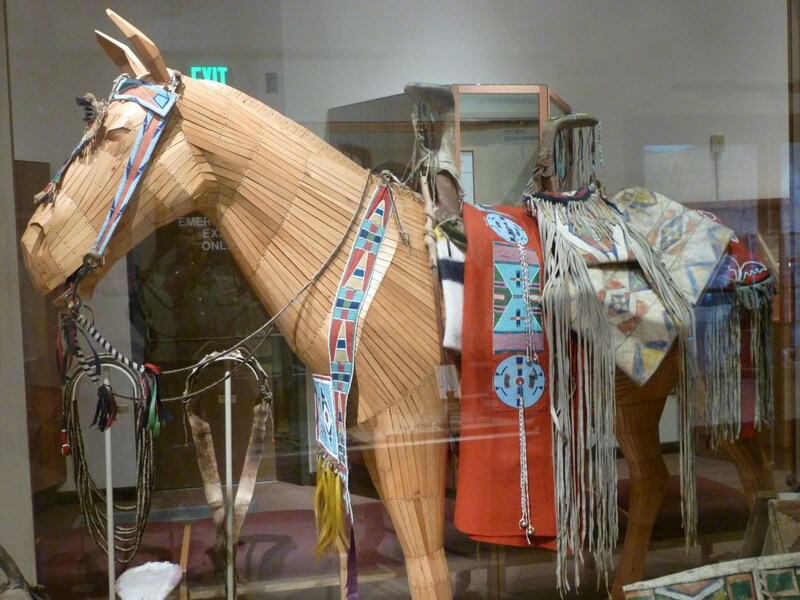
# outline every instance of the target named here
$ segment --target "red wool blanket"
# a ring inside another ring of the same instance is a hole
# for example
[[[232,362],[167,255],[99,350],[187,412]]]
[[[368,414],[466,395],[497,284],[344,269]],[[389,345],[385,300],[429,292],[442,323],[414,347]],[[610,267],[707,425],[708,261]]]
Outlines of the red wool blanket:
[[[523,513],[521,438],[519,403],[523,403],[530,522],[535,531],[530,540],[533,545],[552,547],[556,534],[555,505],[550,404],[547,381],[548,349],[542,332],[540,303],[542,252],[537,223],[520,207],[493,207],[488,211],[466,204],[463,211],[468,243],[464,280],[463,342],[461,392],[461,425],[455,527],[477,540],[508,545],[529,545],[520,522]],[[525,281],[527,285],[530,310],[525,312]],[[532,346],[533,362],[526,361],[528,346]]]

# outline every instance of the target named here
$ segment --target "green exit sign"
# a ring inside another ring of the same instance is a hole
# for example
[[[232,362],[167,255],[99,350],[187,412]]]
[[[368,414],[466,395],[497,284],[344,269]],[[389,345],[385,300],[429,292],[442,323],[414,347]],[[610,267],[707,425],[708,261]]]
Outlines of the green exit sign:
[[[227,74],[229,70],[227,66],[201,66],[190,66],[190,77],[197,79],[202,79],[214,81],[224,84],[226,83]]]

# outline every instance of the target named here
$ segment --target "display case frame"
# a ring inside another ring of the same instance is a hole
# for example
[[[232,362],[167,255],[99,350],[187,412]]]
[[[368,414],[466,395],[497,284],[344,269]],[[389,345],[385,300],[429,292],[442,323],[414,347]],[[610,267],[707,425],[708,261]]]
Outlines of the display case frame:
[[[461,151],[472,151],[475,171],[483,174],[484,180],[467,182],[466,201],[487,204],[513,203],[517,201],[537,156],[542,124],[552,117],[572,113],[572,107],[547,84],[446,84],[453,92],[457,170],[462,174]],[[397,94],[328,109],[326,135],[329,142],[364,167],[380,170],[387,168],[400,177],[408,173],[408,166],[413,156],[414,133],[410,117],[414,109],[411,98],[404,94]],[[496,147],[514,145],[515,162],[504,170],[505,157],[500,152],[490,157],[490,145]],[[494,138],[487,141],[465,142],[464,136],[474,132],[484,135],[488,131]],[[514,185],[497,197],[498,183],[513,177]],[[481,197],[473,198],[469,192],[471,182],[484,191]],[[467,106],[470,98],[483,100]],[[529,105],[520,99],[530,95]],[[494,100],[507,101],[498,107]],[[483,111],[484,116],[476,116],[476,110]],[[441,117],[433,115],[434,124]],[[522,154],[516,151],[517,146],[522,148]],[[493,174],[492,180],[487,179],[488,174]]]

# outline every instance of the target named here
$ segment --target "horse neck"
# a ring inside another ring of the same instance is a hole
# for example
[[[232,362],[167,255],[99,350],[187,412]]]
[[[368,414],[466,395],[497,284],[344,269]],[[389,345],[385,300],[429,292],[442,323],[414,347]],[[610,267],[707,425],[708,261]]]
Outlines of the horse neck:
[[[188,93],[182,102],[192,104],[193,112],[184,110],[184,130],[191,143],[203,153],[213,178],[217,200],[202,209],[216,224],[224,241],[269,313],[273,314],[287,304],[328,258],[346,233],[368,182],[368,173],[308,130],[255,100],[231,88],[216,85],[208,87],[193,103]],[[289,310],[282,330],[285,334],[298,314]],[[293,346],[303,345],[295,333],[287,337]]]

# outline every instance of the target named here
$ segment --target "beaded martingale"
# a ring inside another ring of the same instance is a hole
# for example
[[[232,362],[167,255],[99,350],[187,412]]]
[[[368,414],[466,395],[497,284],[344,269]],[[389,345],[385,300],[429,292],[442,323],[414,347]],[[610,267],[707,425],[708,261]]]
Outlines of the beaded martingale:
[[[315,375],[314,379],[317,414],[317,438],[319,446],[318,485],[315,502],[318,530],[317,551],[332,549],[338,540],[344,538],[343,516],[350,521],[347,597],[357,597],[356,571],[349,566],[355,561],[355,542],[352,525],[353,516],[349,490],[349,473],[346,438],[347,401],[353,381],[359,326],[365,317],[370,303],[384,271],[377,262],[384,244],[386,229],[393,212],[393,196],[390,186],[383,182],[375,191],[367,205],[334,299],[328,338],[329,342],[330,376]],[[344,515],[340,508],[344,502]]]

